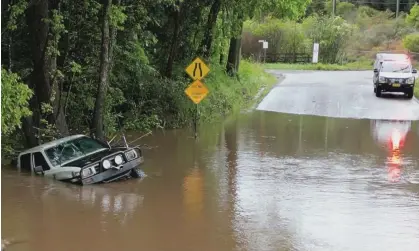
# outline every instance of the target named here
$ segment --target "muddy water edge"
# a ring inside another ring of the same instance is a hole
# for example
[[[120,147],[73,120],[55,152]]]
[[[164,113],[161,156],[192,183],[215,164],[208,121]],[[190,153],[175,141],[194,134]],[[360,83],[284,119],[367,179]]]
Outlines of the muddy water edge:
[[[241,115],[222,124],[204,125],[199,129],[200,140],[194,140],[192,131],[187,129],[155,132],[152,136],[143,139],[141,143],[151,147],[144,150],[146,179],[80,187],[17,172],[6,167],[2,171],[2,237],[20,241],[9,246],[8,251],[107,250],[145,250],[150,251],[171,250],[175,251],[204,250],[417,250],[419,243],[419,122],[396,123],[388,121],[354,120],[292,115],[258,111]],[[395,130],[403,137],[403,144],[396,150],[389,146]],[[128,133],[131,140],[139,136],[134,133]]]

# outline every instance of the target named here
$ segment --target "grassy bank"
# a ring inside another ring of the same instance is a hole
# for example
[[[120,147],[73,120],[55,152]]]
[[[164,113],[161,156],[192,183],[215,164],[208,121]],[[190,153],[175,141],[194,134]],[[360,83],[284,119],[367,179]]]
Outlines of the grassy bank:
[[[211,67],[211,71],[205,81],[204,81],[210,92],[206,98],[199,104],[200,118],[201,121],[211,121],[220,119],[227,115],[235,112],[241,109],[251,107],[256,102],[255,97],[261,88],[265,88],[261,96],[269,90],[277,81],[275,77],[265,72],[262,65],[243,60],[240,65],[238,77],[234,78],[227,76],[223,68],[219,67]]]
[[[414,94],[415,94],[415,97],[419,99],[419,80],[416,81],[416,82]]]
[[[320,63],[314,64],[308,63],[310,64],[295,64],[275,63],[268,63],[264,65],[265,70],[266,69],[291,70],[312,70],[335,71],[339,71],[362,70],[372,70],[372,61],[359,61],[361,62],[356,62],[345,64],[340,65],[338,64],[326,64]]]

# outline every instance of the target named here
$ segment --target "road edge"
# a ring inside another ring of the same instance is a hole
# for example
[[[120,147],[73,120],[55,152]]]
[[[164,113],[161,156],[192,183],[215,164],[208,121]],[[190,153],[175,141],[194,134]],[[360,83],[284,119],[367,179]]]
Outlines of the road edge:
[[[249,110],[256,110],[258,106],[263,100],[271,91],[271,90],[277,86],[283,81],[286,79],[285,74],[281,73],[273,74],[265,70],[266,73],[269,74],[277,79],[277,81],[273,84],[269,86],[265,86],[260,89],[253,100],[253,104]]]

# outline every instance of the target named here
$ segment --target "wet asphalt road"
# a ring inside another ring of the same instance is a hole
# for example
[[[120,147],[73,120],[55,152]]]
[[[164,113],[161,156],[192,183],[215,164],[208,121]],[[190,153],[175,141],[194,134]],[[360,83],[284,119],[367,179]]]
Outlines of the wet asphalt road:
[[[270,70],[269,72],[275,75],[285,74],[285,80],[276,86],[264,99],[257,108],[258,110],[307,115],[315,115],[331,117],[344,118],[375,119],[404,120],[419,120],[419,101],[416,99],[409,100],[398,94],[385,94],[380,98],[375,97],[373,90],[372,77],[372,71],[338,71],[334,72],[328,71],[288,71]]]

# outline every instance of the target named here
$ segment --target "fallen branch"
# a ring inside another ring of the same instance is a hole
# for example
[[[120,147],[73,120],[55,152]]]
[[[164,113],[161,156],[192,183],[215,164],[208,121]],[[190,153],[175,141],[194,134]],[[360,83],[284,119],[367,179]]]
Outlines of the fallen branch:
[[[149,131],[149,132],[132,141],[128,143],[130,145],[135,142],[142,138],[151,134],[152,132],[153,131]]]

